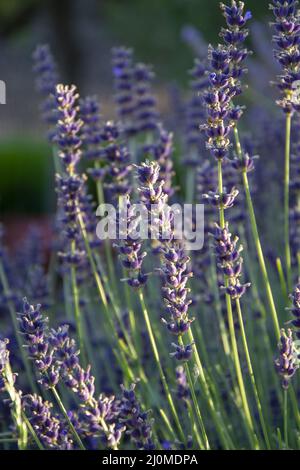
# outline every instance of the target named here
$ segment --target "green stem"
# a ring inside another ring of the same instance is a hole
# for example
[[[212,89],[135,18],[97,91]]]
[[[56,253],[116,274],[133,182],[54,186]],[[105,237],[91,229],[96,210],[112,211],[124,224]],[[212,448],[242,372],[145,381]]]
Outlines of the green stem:
[[[286,272],[288,283],[288,287],[290,291],[292,286],[291,273],[291,256],[289,234],[289,195],[290,173],[290,157],[291,135],[291,123],[292,117],[289,112],[286,116],[286,125],[285,148],[285,162],[284,185],[284,232],[285,246],[286,268]]]
[[[73,302],[75,318],[77,333],[79,342],[80,350],[81,356],[82,354],[83,363],[86,364],[86,351],[85,347],[82,320],[82,316],[80,310],[79,293],[76,276],[76,269],[73,264],[71,267],[71,281],[73,298]],[[73,256],[76,248],[75,241],[71,241],[71,252]]]
[[[66,410],[58,393],[55,387],[52,387],[51,390],[59,407],[65,418],[69,426],[71,431],[81,450],[85,450],[85,448],[75,428],[70,419]]]
[[[109,276],[111,283],[113,289],[116,294],[117,292],[117,286],[114,268],[113,266],[113,262],[111,246],[109,239],[105,239],[104,244],[106,258],[108,269]],[[102,183],[101,181],[97,181],[96,186],[98,202],[99,205],[104,205],[105,201]],[[99,168],[99,163],[95,161],[95,168]]]
[[[245,169],[242,174],[243,182],[246,198],[250,221],[252,233],[253,238],[259,262],[260,269],[262,274],[264,284],[273,322],[276,336],[276,339],[279,340],[280,336],[280,330],[277,313],[267,270],[262,248],[259,235],[256,219],[254,208],[250,191],[247,173]],[[237,127],[235,127],[234,132],[236,147],[239,158],[242,158],[243,154],[242,148],[240,142],[239,135]]]
[[[24,412],[22,412],[22,416],[27,427],[35,442],[39,450],[45,450],[44,447],[41,442],[31,424]]]
[[[263,433],[267,448],[269,451],[271,448],[270,442],[269,438],[267,428],[264,417],[262,407],[257,388],[254,374],[248,346],[244,325],[242,314],[241,307],[239,299],[236,299],[236,304],[239,322],[242,338],[243,345],[245,352],[247,364],[248,369],[254,394],[257,406],[260,421]]]
[[[244,411],[247,425],[246,427],[250,441],[256,447],[256,443],[253,424],[248,402],[244,383],[241,368],[238,350],[234,324],[231,300],[230,296],[226,293],[225,295],[229,329],[233,358],[239,387]],[[218,160],[218,188],[219,194],[223,194],[222,160]],[[219,210],[220,224],[220,228],[225,228],[225,218],[224,209],[221,203]],[[228,287],[228,280],[225,275],[225,287]]]
[[[288,446],[288,403],[287,390],[284,390],[283,395],[284,393],[284,439],[286,447],[287,450]]]
[[[139,291],[139,298],[147,330],[153,353],[154,357],[160,376],[163,387],[171,410],[182,442],[187,441],[185,436],[181,425],[179,419],[168,384],[162,367],[161,362],[153,332],[148,312],[145,303],[143,294],[141,288]]]
[[[275,332],[277,341],[280,337],[280,330],[277,313],[267,270],[262,248],[258,231],[256,219],[251,195],[249,185],[247,173],[245,170],[242,174],[248,209],[253,237],[255,245],[258,258],[259,264],[263,279],[265,289],[270,310],[273,322]]]
[[[185,369],[191,393],[193,404],[196,411],[197,418],[199,426],[201,430],[202,435],[206,451],[210,449],[210,447],[208,439],[205,428],[200,410],[195,392],[194,386],[190,370],[188,363],[185,363]]]

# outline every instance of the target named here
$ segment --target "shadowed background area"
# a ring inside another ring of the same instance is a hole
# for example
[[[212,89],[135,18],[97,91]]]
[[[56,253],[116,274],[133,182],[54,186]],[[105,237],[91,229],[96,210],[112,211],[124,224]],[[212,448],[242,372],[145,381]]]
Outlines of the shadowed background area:
[[[0,78],[7,84],[7,104],[0,107],[0,183],[1,187],[0,210],[2,215],[25,214],[43,214],[53,207],[50,149],[44,137],[45,129],[39,117],[39,98],[35,90],[32,68],[32,52],[37,44],[49,43],[59,66],[61,76],[66,83],[75,83],[79,88],[81,95],[98,94],[101,103],[103,115],[107,118],[115,117],[112,105],[112,81],[110,51],[113,46],[121,45],[134,48],[137,60],[152,64],[156,75],[154,86],[160,108],[170,128],[174,114],[173,103],[179,92],[184,96],[189,84],[188,70],[192,69],[194,56],[205,57],[208,42],[217,43],[217,33],[224,19],[220,13],[218,0],[15,0],[1,0],[0,5]],[[268,1],[247,0],[247,6],[255,19],[251,27],[259,27],[260,21],[267,25],[269,17]],[[251,39],[251,48],[255,50],[259,61],[263,63],[269,60],[273,66],[269,48],[266,59],[263,55],[263,42],[259,38],[259,34],[264,36],[264,40],[271,41],[271,33],[265,25],[263,32],[260,26]],[[269,80],[273,76],[252,66],[252,73],[258,77],[272,98]],[[247,99],[256,99],[255,95],[251,96],[254,86]],[[253,44],[253,39],[257,38],[257,44]],[[20,193],[27,196],[20,198]]]

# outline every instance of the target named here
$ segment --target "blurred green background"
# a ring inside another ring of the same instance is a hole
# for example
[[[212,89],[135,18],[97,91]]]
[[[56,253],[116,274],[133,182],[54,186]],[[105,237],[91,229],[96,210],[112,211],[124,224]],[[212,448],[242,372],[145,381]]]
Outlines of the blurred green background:
[[[182,29],[188,25],[196,27],[201,33],[206,42],[218,42],[218,32],[224,23],[217,0],[0,0],[0,79],[5,80],[7,87],[7,104],[0,107],[0,210],[2,215],[15,214],[40,214],[53,208],[53,186],[51,168],[51,151],[44,137],[45,130],[39,119],[38,98],[34,89],[34,78],[31,68],[31,55],[36,43],[49,42],[59,65],[64,80],[78,84],[82,94],[98,94],[104,106],[104,115],[111,116],[111,95],[110,48],[117,45],[126,45],[135,49],[137,59],[155,66],[157,91],[163,95],[171,82],[179,84],[184,90],[189,82],[187,72],[192,66],[194,53],[182,37]],[[269,18],[268,0],[249,0],[245,3],[255,19],[267,23]]]

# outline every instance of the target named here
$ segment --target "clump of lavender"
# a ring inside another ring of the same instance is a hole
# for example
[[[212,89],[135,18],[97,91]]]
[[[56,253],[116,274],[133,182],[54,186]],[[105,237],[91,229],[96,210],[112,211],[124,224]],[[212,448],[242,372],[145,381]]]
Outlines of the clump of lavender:
[[[67,450],[72,450],[74,446],[73,440],[69,434],[67,425],[65,425],[62,418],[51,412],[52,405],[49,401],[45,401],[39,396],[35,394],[25,396],[22,403],[25,411],[28,417],[28,419],[32,427],[42,444],[46,449]]]
[[[164,182],[159,180],[159,165],[155,162],[144,163],[137,168],[137,173],[140,185],[139,189],[141,200],[146,207],[148,212],[152,217],[151,235],[161,242],[161,247],[160,251],[162,256],[161,271],[163,281],[163,285],[162,289],[167,312],[169,316],[168,320],[162,319],[169,331],[177,337],[181,344],[172,343],[176,351],[171,355],[180,360],[189,360],[192,354],[192,349],[191,345],[183,345],[181,341],[182,335],[187,332],[192,321],[188,316],[188,309],[191,302],[188,298],[189,289],[185,286],[192,274],[188,267],[189,259],[186,255],[182,244],[174,239],[174,234],[173,219],[171,211],[165,209],[169,197],[164,193],[163,188]],[[153,209],[155,212],[155,217],[157,221],[153,228]]]
[[[280,74],[276,83],[282,95],[282,99],[277,102],[286,114],[291,114],[294,109],[298,110],[298,106],[293,101],[293,85],[295,81],[299,80],[300,76],[300,52],[299,48],[300,30],[300,18],[297,0],[274,0],[270,6],[275,17],[275,21],[273,24],[275,31],[273,40],[277,47],[274,53],[276,59],[282,70],[282,74]]]
[[[279,358],[275,360],[275,367],[277,372],[280,376],[282,380],[282,386],[284,389],[288,389],[290,382],[296,371],[299,367],[298,361],[298,357],[293,338],[292,330],[288,329],[287,334],[283,328],[281,331],[280,341],[278,346],[279,350]]]
[[[142,411],[140,404],[136,397],[135,390],[136,385],[134,382],[128,390],[121,384],[122,394],[119,406],[119,417],[126,427],[127,431],[126,432],[138,450],[154,450],[155,448],[152,438],[152,430],[153,420],[149,420],[149,411]]]
[[[290,296],[290,298],[292,302],[292,307],[288,309],[292,314],[294,318],[291,322],[291,323],[295,329],[296,336],[299,340],[300,338],[300,278],[298,284],[295,288],[293,292]]]
[[[233,238],[228,228],[228,223],[224,226],[226,227],[222,228],[217,224],[215,224],[214,241],[218,265],[228,280],[228,286],[225,288],[228,295],[230,295],[232,299],[238,299],[243,296],[246,290],[250,285],[250,283],[241,284],[239,279],[242,273],[242,267],[243,259],[240,254],[242,250],[242,246],[237,246],[238,242],[238,238],[237,236]]]
[[[55,330],[52,329],[48,339],[53,349],[56,363],[60,370],[60,374],[61,378],[67,387],[78,397],[80,404],[76,420],[74,424],[77,428],[78,432],[86,436],[100,436],[105,442],[105,444],[112,448],[117,448],[119,442],[125,429],[117,423],[114,397],[106,397],[101,395],[98,399],[95,396],[95,379],[91,372],[91,367],[89,366],[85,369],[79,364],[79,352],[74,339],[70,338],[68,331],[68,325],[64,325]]]
[[[58,113],[54,96],[55,94],[55,88],[58,81],[58,77],[57,68],[50,49],[48,45],[40,45],[35,50],[33,54],[34,67],[34,71],[36,74],[36,86],[43,99],[41,106],[42,118],[50,127],[49,138],[52,142],[55,134],[54,129],[58,117]]]
[[[25,344],[28,350],[29,357],[31,358],[40,374],[40,382],[47,388],[55,387],[59,381],[60,377],[59,369],[58,369],[53,356],[54,352],[50,345],[48,338],[48,318],[44,318],[41,312],[41,305],[34,306],[29,304],[26,298],[24,298],[23,307],[23,312],[19,313],[18,317],[20,324],[20,330],[24,338]]]

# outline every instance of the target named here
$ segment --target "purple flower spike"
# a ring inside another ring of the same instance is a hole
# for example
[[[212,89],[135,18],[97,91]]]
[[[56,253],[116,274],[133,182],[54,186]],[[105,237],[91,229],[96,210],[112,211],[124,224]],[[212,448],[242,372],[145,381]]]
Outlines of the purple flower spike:
[[[290,114],[295,110],[299,112],[299,104],[294,102],[293,97],[293,83],[300,79],[300,18],[297,0],[286,1],[280,0],[274,0],[270,6],[273,11],[275,19],[273,25],[275,32],[273,37],[273,41],[277,47],[273,53],[282,70],[282,74],[278,76],[276,84],[282,95],[282,99],[277,102],[284,112]]]
[[[240,254],[242,250],[242,246],[238,247],[237,245],[238,241],[238,237],[233,238],[228,228],[228,222],[223,230],[218,224],[215,224],[215,231],[213,235],[214,239],[216,256],[217,256],[218,267],[222,270],[223,274],[228,278],[229,284],[226,288],[226,292],[230,295],[233,300],[241,298],[245,293],[247,288],[250,287],[250,283],[241,284],[239,279],[242,273],[242,267],[243,259]]]
[[[280,341],[278,346],[279,350],[279,358],[275,360],[275,366],[276,370],[282,379],[282,386],[284,389],[288,389],[290,381],[299,367],[299,361],[297,356],[297,352],[293,340],[292,330],[288,329],[287,334],[283,328],[281,331]]]
[[[36,86],[43,99],[41,106],[42,119],[49,125],[50,129],[48,137],[51,142],[54,139],[55,133],[54,127],[57,121],[58,113],[54,96],[55,94],[55,88],[58,81],[58,77],[57,68],[50,49],[48,45],[41,45],[36,47],[32,57],[34,62],[33,69],[36,74]]]

